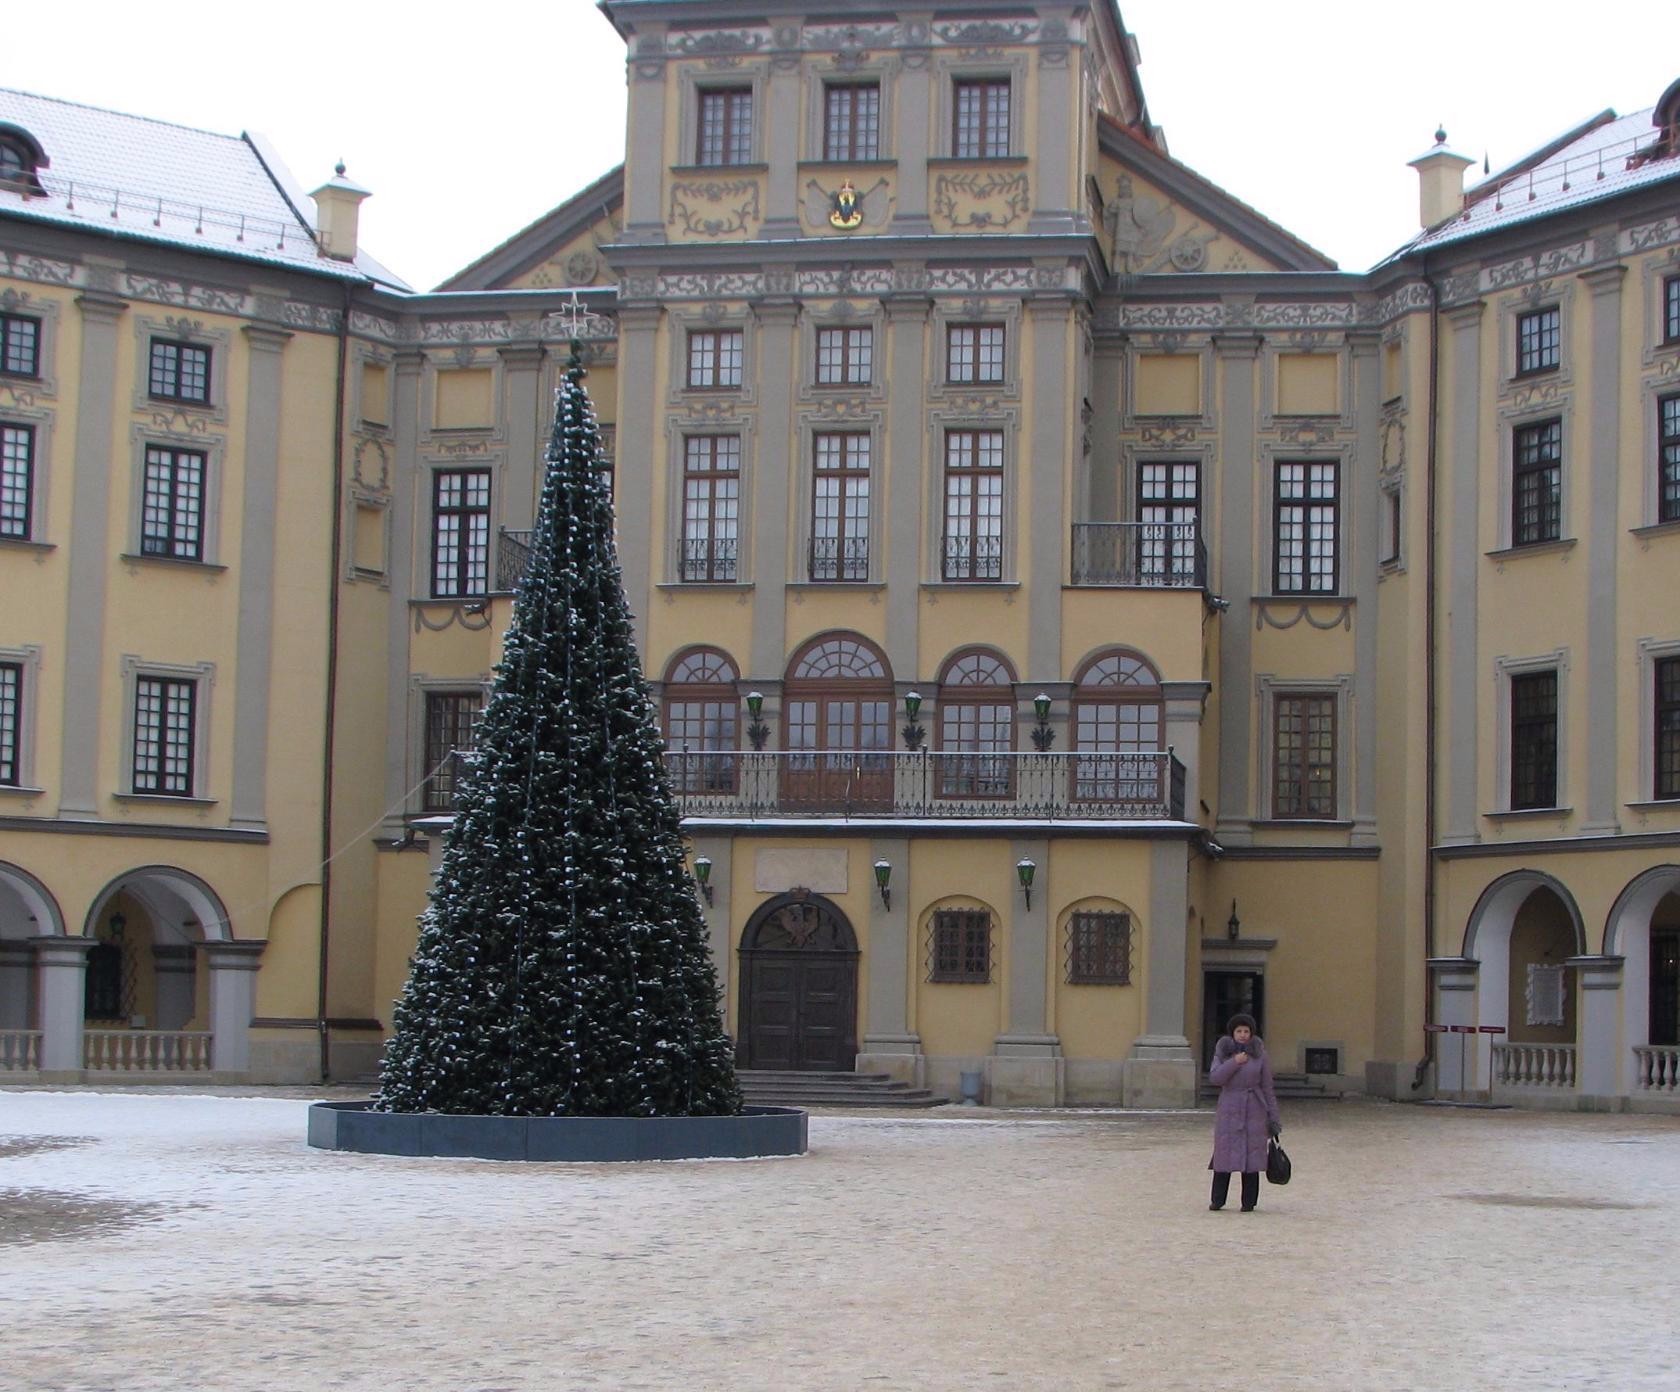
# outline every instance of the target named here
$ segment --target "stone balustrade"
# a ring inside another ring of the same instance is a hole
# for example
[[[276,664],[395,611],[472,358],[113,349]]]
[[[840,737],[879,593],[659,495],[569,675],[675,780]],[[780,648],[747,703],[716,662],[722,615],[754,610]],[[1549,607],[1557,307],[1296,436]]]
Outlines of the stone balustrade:
[[[211,1031],[112,1030],[84,1029],[84,1069],[94,1071],[154,1073],[181,1072],[208,1072],[211,1068]]]
[[[1576,1084],[1577,1047],[1570,1045],[1508,1043],[1493,1045],[1493,1080],[1495,1087],[1559,1089],[1573,1089]]]

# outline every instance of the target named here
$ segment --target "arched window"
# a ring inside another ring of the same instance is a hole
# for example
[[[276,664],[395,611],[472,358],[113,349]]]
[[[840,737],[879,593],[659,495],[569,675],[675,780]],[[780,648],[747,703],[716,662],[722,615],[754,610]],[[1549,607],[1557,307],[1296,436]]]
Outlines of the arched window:
[[[782,801],[818,810],[849,807],[890,807],[892,795],[891,763],[893,683],[886,659],[873,644],[857,635],[837,634],[813,642],[794,656],[785,685],[783,708],[784,748],[789,752],[782,787]]]
[[[1073,703],[1075,760],[1073,797],[1079,801],[1153,803],[1160,801],[1164,769],[1158,754],[1162,747],[1163,699],[1159,675],[1146,659],[1128,650],[1115,649],[1087,661],[1077,677]]]
[[[938,698],[939,734],[939,792],[944,797],[1009,797],[1013,786],[1014,710],[1014,674],[1004,659],[986,650],[969,650],[952,657],[941,672]]]
[[[673,788],[680,793],[731,792],[736,788],[738,735],[737,669],[727,655],[714,648],[693,648],[675,658],[668,669],[664,699],[664,728]]]
[[[42,146],[27,130],[10,122],[0,122],[0,184],[37,193],[43,192],[37,172],[51,164]]]

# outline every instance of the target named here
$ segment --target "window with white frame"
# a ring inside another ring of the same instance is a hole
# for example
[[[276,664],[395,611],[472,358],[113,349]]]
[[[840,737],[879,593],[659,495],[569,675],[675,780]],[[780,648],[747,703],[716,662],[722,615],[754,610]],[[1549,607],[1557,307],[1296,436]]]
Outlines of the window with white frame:
[[[741,493],[741,437],[729,436],[691,436],[684,439],[683,507],[680,574],[685,583],[732,583],[736,580]]]
[[[942,578],[948,581],[996,581],[1002,578],[1003,538],[1004,436],[1002,431],[952,430],[946,436]]]
[[[742,329],[690,331],[688,342],[688,363],[687,386],[692,389],[738,388],[742,383],[744,352],[744,337]]]
[[[1680,276],[1670,276],[1663,281],[1663,340],[1665,344],[1680,342]]]
[[[39,377],[40,355],[41,321],[35,317],[0,313],[0,375],[29,378]]]
[[[207,405],[210,398],[210,349],[203,346],[170,340],[153,338],[151,342],[147,392],[154,398]]]
[[[880,129],[881,95],[879,83],[828,84],[825,88],[824,159],[830,161],[861,161],[878,159],[880,154]]]
[[[139,674],[134,687],[132,791],[138,794],[183,797],[193,797],[196,755],[198,683],[195,679]]]
[[[33,426],[14,422],[0,422],[0,539],[27,540],[33,536],[33,517],[35,434]]]
[[[1657,403],[1658,419],[1658,522],[1680,522],[1680,394],[1662,397]]]
[[[814,439],[813,507],[809,575],[811,581],[868,581],[869,575],[871,437],[868,433],[819,433]]]
[[[954,83],[953,134],[952,154],[958,158],[999,158],[1008,156],[1010,149],[1010,124],[1011,84],[1008,78],[959,80]]]
[[[0,662],[0,786],[18,787],[22,780],[22,745],[24,685],[24,666],[17,662]]]
[[[1652,664],[1654,684],[1653,795],[1656,799],[1680,799],[1680,655],[1658,659]]]
[[[1279,461],[1275,462],[1274,523],[1274,594],[1337,594],[1339,583],[1339,465],[1337,461]]]
[[[439,469],[433,474],[432,557],[432,597],[455,598],[486,595],[488,589],[491,474],[488,469]]]
[[[207,469],[207,458],[204,452],[149,444],[144,452],[140,547],[143,556],[196,561],[204,560]]]
[[[698,94],[698,143],[696,163],[702,166],[743,165],[751,162],[753,138],[753,94],[750,88],[703,89]]]
[[[999,384],[1005,380],[1005,326],[1001,324],[952,324],[947,329],[947,380],[954,384]]]
[[[818,385],[867,385],[872,381],[873,331],[870,326],[822,327],[817,332],[817,361],[816,380]]]

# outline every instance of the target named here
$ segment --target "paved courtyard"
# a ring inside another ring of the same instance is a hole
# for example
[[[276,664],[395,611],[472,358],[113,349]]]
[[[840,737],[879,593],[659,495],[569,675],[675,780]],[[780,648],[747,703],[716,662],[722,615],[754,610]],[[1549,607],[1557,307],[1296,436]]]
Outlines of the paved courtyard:
[[[510,1389],[1245,1389],[1672,1389],[1680,1385],[1680,1330],[1674,1297],[1680,1230],[1680,1122],[1660,1118],[1447,1110],[1354,1102],[1295,1106],[1284,1114],[1297,1182],[1263,1192],[1258,1214],[1206,1211],[1209,1114],[937,1112],[920,1116],[817,1115],[804,1159],[615,1166],[376,1159],[308,1150],[301,1098],[0,1090],[0,1258],[9,1310],[0,1343],[0,1388],[298,1392],[313,1388],[470,1392]]]

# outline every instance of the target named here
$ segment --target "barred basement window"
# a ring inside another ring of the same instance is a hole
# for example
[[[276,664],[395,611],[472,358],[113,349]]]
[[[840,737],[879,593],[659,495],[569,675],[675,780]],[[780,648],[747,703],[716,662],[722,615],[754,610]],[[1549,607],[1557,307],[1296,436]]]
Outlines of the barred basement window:
[[[1131,915],[1121,912],[1087,912],[1072,913],[1068,925],[1067,958],[1067,980],[1068,984],[1126,985],[1130,983],[1131,949]]]
[[[141,529],[141,555],[196,561],[203,560],[206,469],[206,457],[202,452],[150,445],[145,450]]]
[[[1554,306],[1533,312],[1519,315],[1517,319],[1517,376],[1556,369],[1560,362],[1560,310]]]
[[[32,317],[0,313],[0,375],[34,378],[39,376],[40,321]]]
[[[196,681],[142,676],[136,682],[132,787],[134,793],[182,797],[193,796],[196,707]]]
[[[943,910],[935,912],[931,923],[927,980],[931,983],[986,984],[991,980],[991,914],[983,910]]]
[[[210,387],[210,350],[204,347],[161,339],[152,339],[150,348],[149,393],[152,397],[201,404],[209,403]]]

